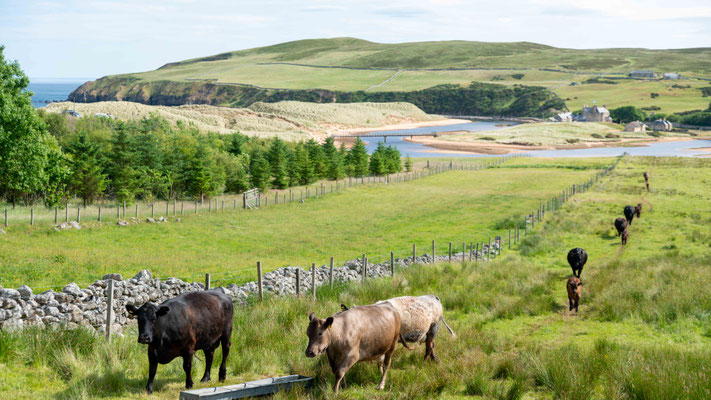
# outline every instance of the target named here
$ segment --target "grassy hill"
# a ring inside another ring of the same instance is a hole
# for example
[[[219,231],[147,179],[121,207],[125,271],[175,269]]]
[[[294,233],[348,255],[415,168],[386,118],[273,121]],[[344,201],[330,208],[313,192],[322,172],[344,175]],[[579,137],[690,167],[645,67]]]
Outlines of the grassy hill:
[[[611,106],[634,105],[668,113],[707,108],[709,102],[700,89],[709,86],[709,82],[695,78],[711,78],[711,48],[658,50],[640,49],[598,49],[586,50],[564,49],[527,42],[499,43],[452,41],[382,44],[351,38],[303,40],[221,54],[166,64],[157,70],[109,76],[82,86],[69,98],[74,101],[129,100],[150,104],[173,105],[200,103],[218,105],[246,106],[255,101],[299,100],[321,102],[382,101],[409,101],[431,113],[471,112],[480,115],[512,115],[545,116],[548,108],[539,109],[551,96],[536,100],[536,106],[511,110],[505,107],[459,110],[448,105],[436,109],[403,94],[420,91],[440,85],[459,85],[465,88],[473,82],[510,86],[522,85],[556,92],[572,110],[594,101]],[[680,81],[636,80],[622,79],[633,69],[651,69],[657,72],[677,72],[692,79]],[[602,74],[619,79],[618,84],[582,84],[571,87],[572,82],[581,83]],[[449,93],[447,99],[438,103],[461,102],[461,94]],[[464,96],[481,96],[481,93],[468,93]],[[509,98],[504,105],[510,105],[514,100]],[[525,93],[517,93],[516,98],[524,97]],[[489,91],[496,92],[496,87],[490,86]],[[673,87],[682,83],[684,88]]]

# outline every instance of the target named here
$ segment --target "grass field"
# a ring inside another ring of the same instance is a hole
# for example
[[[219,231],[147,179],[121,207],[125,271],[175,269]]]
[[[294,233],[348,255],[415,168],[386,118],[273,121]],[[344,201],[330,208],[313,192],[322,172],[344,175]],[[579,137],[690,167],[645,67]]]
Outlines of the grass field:
[[[92,115],[96,113],[107,113],[121,120],[134,120],[148,117],[152,114],[157,114],[174,124],[179,121],[196,126],[199,130],[223,133],[232,133],[238,131],[246,135],[260,137],[278,136],[284,140],[297,141],[324,137],[330,129],[371,128],[403,122],[424,122],[443,118],[426,114],[414,105],[407,103],[377,103],[325,104],[291,101],[285,101],[269,104],[257,102],[246,108],[234,108],[203,105],[186,105],[173,107],[146,105],[134,102],[114,101],[110,102],[82,103],[64,102],[52,103],[45,107],[45,111],[59,113],[70,108],[84,115]]]
[[[398,295],[436,293],[443,300],[446,318],[457,334],[455,339],[442,329],[436,343],[440,363],[422,365],[423,346],[411,352],[398,346],[384,391],[376,391],[377,367],[373,364],[358,364],[348,373],[348,387],[342,390],[340,398],[359,399],[442,398],[529,399],[705,399],[711,397],[711,319],[708,312],[711,305],[708,295],[711,236],[711,204],[707,188],[711,180],[710,160],[675,158],[627,158],[605,179],[587,193],[575,196],[558,212],[550,215],[512,251],[492,263],[427,265],[397,272],[397,278],[317,291],[318,300],[269,298],[263,303],[236,310],[232,350],[228,364],[228,384],[269,376],[297,373],[316,377],[315,388],[274,396],[278,399],[334,398],[330,389],[333,379],[326,360],[305,358],[307,314],[312,310],[322,317],[337,312],[340,303],[363,304]],[[0,332],[0,393],[10,398],[141,398],[147,372],[145,348],[135,342],[135,327],[126,338],[117,338],[111,343],[82,331],[27,330],[21,333]],[[485,171],[490,187],[502,183],[502,172],[535,171],[565,178],[570,170],[603,161],[514,159],[500,169]],[[590,257],[583,273],[583,299],[578,315],[568,312],[564,282],[571,272],[564,259],[569,247],[584,246]],[[175,398],[182,387],[184,377],[179,360],[159,367],[153,399]],[[625,204],[644,203],[642,218],[633,222],[629,244],[622,249],[611,225]],[[459,188],[463,182],[460,172],[436,176]],[[641,172],[651,172],[651,192],[645,192]],[[202,373],[202,361],[195,361],[194,376]],[[534,187],[543,176],[536,176],[527,186]]]
[[[219,284],[230,282],[225,277],[245,268],[234,280],[254,279],[256,262],[261,261],[267,270],[292,264],[306,266],[314,262],[325,264],[332,255],[339,262],[359,257],[364,252],[374,259],[391,251],[402,257],[410,254],[413,242],[422,248],[429,247],[432,239],[437,239],[442,252],[448,241],[483,240],[485,235],[503,232],[512,215],[524,215],[537,207],[539,202],[559,193],[565,186],[581,182],[611,161],[585,160],[589,169],[552,169],[540,168],[449,172],[405,183],[364,187],[311,200],[304,204],[294,203],[247,212],[243,211],[184,217],[181,223],[135,225],[128,227],[117,227],[110,222],[105,226],[74,231],[55,232],[48,226],[10,226],[8,234],[0,237],[0,263],[3,267],[0,285],[11,287],[25,283],[32,287],[66,284],[70,282],[90,283],[107,273],[118,272],[129,277],[145,267],[161,278],[176,276],[200,280],[200,276],[210,271]]]

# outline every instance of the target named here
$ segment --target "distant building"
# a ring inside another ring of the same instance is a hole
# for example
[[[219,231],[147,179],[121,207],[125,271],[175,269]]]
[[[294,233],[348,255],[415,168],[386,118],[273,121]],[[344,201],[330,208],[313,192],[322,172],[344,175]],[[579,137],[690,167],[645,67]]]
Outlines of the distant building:
[[[624,129],[625,132],[645,132],[647,127],[647,125],[639,121],[634,121],[627,124]]]
[[[663,119],[658,119],[651,123],[651,124],[650,128],[654,131],[670,131],[674,128],[671,122],[667,120]]]
[[[668,80],[676,80],[681,78],[681,75],[677,73],[664,73],[663,75],[663,79]]]
[[[585,105],[583,105],[582,112],[582,120],[586,122],[612,122],[609,111],[607,110],[605,106],[601,107],[594,105],[592,107],[588,107]]]
[[[634,70],[636,71],[632,71],[629,73],[629,77],[634,78],[656,78],[656,74],[651,70]]]
[[[553,117],[550,119],[556,122],[572,122],[573,120],[573,114],[570,112],[560,112],[562,113],[558,113]]]

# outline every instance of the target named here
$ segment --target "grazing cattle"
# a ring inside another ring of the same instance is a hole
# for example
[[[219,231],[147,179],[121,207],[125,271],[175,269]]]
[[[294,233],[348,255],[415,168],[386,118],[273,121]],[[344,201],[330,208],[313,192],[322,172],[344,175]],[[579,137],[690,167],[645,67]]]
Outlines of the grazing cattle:
[[[643,174],[644,180],[645,178],[645,183],[647,191],[649,191],[649,180],[650,174],[648,172],[644,172]]]
[[[152,387],[158,364],[166,364],[178,357],[183,357],[183,368],[186,374],[185,388],[193,387],[191,372],[193,355],[198,350],[204,351],[206,367],[201,382],[209,382],[214,352],[221,343],[223,356],[219,371],[219,381],[226,380],[226,364],[231,344],[231,336],[233,320],[233,302],[227,295],[217,290],[184,293],[159,305],[149,302],[138,308],[131,304],[125,305],[129,314],[137,318],[139,331],[138,342],[148,345],[149,375],[146,390],[148,394],[152,393]]]
[[[626,245],[628,238],[630,233],[629,230],[625,229],[623,233],[621,235],[621,243],[622,245]]]
[[[640,202],[635,208],[635,216],[636,218],[640,218],[641,217],[642,205]]]
[[[438,361],[434,351],[434,340],[439,328],[441,321],[454,338],[456,335],[443,318],[443,308],[440,299],[435,295],[425,295],[420,297],[408,296],[398,297],[378,302],[375,304],[390,304],[398,313],[401,319],[401,327],[400,332],[405,341],[418,344],[425,342],[426,346],[424,360]],[[346,311],[348,308],[342,304],[341,308]]]
[[[569,311],[572,311],[574,307],[576,313],[578,312],[578,308],[581,295],[581,291],[582,283],[578,277],[572,277],[568,279],[566,287],[568,296],[569,304]]]
[[[309,324],[306,332],[309,340],[305,353],[307,357],[315,357],[326,351],[329,363],[335,376],[334,391],[338,394],[340,384],[348,370],[357,362],[364,361],[378,360],[382,376],[377,388],[383,389],[387,372],[391,362],[392,355],[399,340],[404,341],[400,332],[401,321],[398,312],[389,304],[381,304],[356,307],[336,314],[325,319],[318,319],[313,312],[309,316]]]
[[[624,207],[623,213],[627,221],[628,225],[631,225],[635,212],[635,207],[630,205]]]
[[[625,231],[628,225],[626,220],[623,218],[619,217],[614,221],[614,225],[617,231],[619,236]]]
[[[587,261],[588,256],[585,250],[581,248],[575,248],[570,250],[567,256],[567,259],[573,271],[573,275],[580,279],[580,277],[584,266]]]

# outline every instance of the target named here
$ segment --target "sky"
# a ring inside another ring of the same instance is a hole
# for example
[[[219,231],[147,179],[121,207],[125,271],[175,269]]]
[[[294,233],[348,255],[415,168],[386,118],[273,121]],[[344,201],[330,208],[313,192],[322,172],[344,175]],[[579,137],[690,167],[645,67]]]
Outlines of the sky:
[[[357,0],[326,1],[320,0],[70,0],[61,1],[0,0],[0,45],[5,45],[5,58],[17,61],[34,81],[63,79],[88,80],[112,74],[153,70],[169,62],[302,39],[349,36],[384,43],[442,40],[462,40],[504,42],[527,41],[568,48],[642,47],[659,49],[670,48],[711,47],[711,0],[497,0]]]

